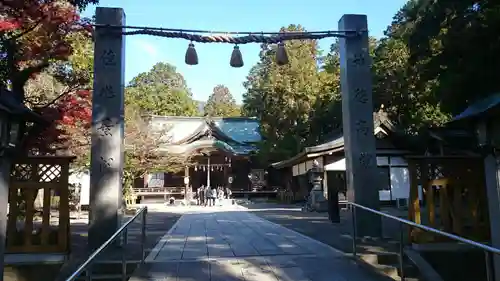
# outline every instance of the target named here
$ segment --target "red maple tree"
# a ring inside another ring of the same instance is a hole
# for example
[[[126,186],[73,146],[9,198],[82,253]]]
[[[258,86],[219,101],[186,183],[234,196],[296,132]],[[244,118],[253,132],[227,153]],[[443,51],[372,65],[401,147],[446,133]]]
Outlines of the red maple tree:
[[[68,1],[56,0],[49,1],[29,0],[3,0],[0,6],[0,13],[2,17],[0,21],[1,43],[5,57],[5,70],[3,82],[10,81],[14,94],[19,95],[21,100],[24,96],[24,86],[29,78],[46,68],[54,61],[65,60],[71,55],[72,50],[67,38],[72,32],[83,32],[91,36],[91,29],[85,20],[81,20],[77,11],[77,7]]]
[[[50,125],[44,128],[42,132],[35,137],[27,139],[26,147],[33,153],[45,155],[51,155],[64,150],[65,154],[81,156],[85,155],[88,149],[90,138],[91,116],[92,118],[91,106],[91,93],[87,90],[79,90],[66,95],[50,106],[44,108],[38,111],[45,119],[54,121]]]
[[[1,0],[0,5],[0,51],[3,55],[0,59],[0,82],[5,86],[9,85],[18,102],[24,102],[25,94],[25,86],[28,80],[58,61],[66,61],[73,52],[69,38],[75,31],[91,38],[92,34],[92,28],[87,19],[80,19],[78,12],[91,2],[95,4],[99,1],[91,0]],[[61,149],[69,150],[73,154],[78,154],[77,149],[86,146],[91,119],[91,96],[89,90],[80,90],[72,84],[72,90],[65,93],[52,102],[48,101],[48,105],[41,108],[32,108],[51,124],[47,127],[32,126],[23,147],[27,150],[36,151],[42,154],[51,154]]]

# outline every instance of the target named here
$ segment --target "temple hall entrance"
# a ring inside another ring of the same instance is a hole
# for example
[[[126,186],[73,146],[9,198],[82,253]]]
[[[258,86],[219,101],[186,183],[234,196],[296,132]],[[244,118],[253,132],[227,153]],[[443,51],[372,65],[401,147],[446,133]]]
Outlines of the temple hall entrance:
[[[191,169],[191,175],[190,177],[192,181],[192,189],[195,190],[202,185],[207,186],[209,176],[210,178],[210,186],[215,187],[221,186],[226,187],[228,181],[225,169],[225,167],[211,167],[209,168],[205,166],[196,166]],[[210,173],[210,175],[207,174]]]
[[[216,147],[205,147],[200,149],[196,149],[192,154],[190,158],[191,167],[189,169],[189,177],[191,190],[195,191],[202,186],[209,186],[213,188],[220,187],[227,187],[231,188],[232,178],[233,178],[232,167],[233,158],[236,156],[228,151],[215,148]]]

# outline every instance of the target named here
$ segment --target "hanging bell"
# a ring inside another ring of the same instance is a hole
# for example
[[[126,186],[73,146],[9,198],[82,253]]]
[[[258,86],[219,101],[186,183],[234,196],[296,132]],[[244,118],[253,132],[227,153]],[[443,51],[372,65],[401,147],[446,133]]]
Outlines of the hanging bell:
[[[185,63],[189,65],[197,65],[198,63],[198,58],[196,50],[193,43],[191,42],[188,46],[185,56]]]
[[[242,55],[238,45],[235,45],[231,56],[230,62],[230,66],[237,68],[242,67],[244,64],[242,57]]]
[[[276,61],[277,65],[281,65],[279,66],[285,65],[289,63],[287,52],[285,46],[286,45],[282,42],[278,43],[278,46],[276,54]]]

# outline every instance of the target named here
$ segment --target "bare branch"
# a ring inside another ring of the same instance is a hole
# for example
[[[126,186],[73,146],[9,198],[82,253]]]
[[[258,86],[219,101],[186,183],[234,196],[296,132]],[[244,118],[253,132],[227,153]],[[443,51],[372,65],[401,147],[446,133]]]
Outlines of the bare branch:
[[[28,28],[22,32],[12,37],[7,39],[8,40],[14,41],[21,38],[22,37],[30,32],[35,30],[42,22],[46,17],[42,17],[39,21],[34,24],[29,28]]]
[[[179,171],[186,165],[185,161],[181,156],[170,153],[163,148],[171,142],[171,127],[153,128],[150,123],[139,116],[138,111],[128,108],[126,112],[125,140],[126,160],[126,167],[132,171],[136,175],[143,175],[149,172],[158,171]]]

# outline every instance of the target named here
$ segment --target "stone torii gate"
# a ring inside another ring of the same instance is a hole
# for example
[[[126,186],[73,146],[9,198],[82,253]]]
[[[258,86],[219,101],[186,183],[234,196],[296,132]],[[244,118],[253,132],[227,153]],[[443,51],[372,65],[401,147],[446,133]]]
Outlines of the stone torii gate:
[[[124,158],[124,95],[125,43],[124,28],[109,28],[104,25],[125,26],[125,14],[122,8],[104,8],[98,7],[96,11],[96,22],[94,60],[94,82],[92,120],[91,176],[90,185],[90,215],[89,246],[93,249],[97,248],[119,228],[121,219],[123,166]],[[340,54],[343,121],[347,169],[348,195],[350,201],[378,210],[379,204],[378,188],[379,182],[376,170],[375,140],[373,132],[373,111],[370,60],[368,49],[367,17],[363,15],[344,15],[337,24],[340,31],[358,31],[358,36],[340,38]],[[373,214],[359,211],[357,218],[357,230],[359,236],[379,236],[381,232],[381,218]]]

